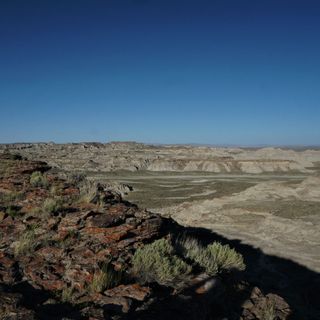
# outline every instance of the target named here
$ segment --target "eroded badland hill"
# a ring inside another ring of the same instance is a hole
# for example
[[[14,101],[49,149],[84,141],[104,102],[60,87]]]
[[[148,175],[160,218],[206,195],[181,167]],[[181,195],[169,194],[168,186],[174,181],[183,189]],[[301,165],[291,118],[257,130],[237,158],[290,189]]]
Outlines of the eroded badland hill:
[[[249,149],[182,146],[158,146],[135,143],[84,143],[62,144],[47,143],[2,145],[1,149],[15,150],[31,159],[43,159],[53,166],[71,171],[84,170],[97,172],[102,171],[106,172],[119,170],[140,171],[146,170],[151,171],[179,171],[188,172],[195,171],[221,173],[250,173],[279,172],[309,172],[312,167],[319,167],[320,161],[320,150],[310,150],[298,151],[275,148]]]

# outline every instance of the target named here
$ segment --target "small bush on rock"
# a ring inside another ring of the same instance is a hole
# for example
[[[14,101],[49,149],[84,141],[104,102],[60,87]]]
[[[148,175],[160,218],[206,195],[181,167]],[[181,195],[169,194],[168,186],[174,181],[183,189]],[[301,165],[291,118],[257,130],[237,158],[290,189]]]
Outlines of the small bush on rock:
[[[35,232],[34,229],[32,229],[24,232],[20,237],[14,248],[14,252],[16,256],[32,252],[34,251],[36,244]]]
[[[143,282],[156,282],[163,285],[168,285],[175,286],[189,274],[193,268],[175,254],[174,248],[168,239],[160,239],[139,249],[137,249],[132,260],[133,266],[133,273]]]
[[[38,187],[47,188],[49,184],[47,179],[41,172],[37,171],[36,171],[32,173],[30,177],[30,184],[34,187]]]
[[[63,209],[63,200],[60,198],[49,198],[45,200],[43,204],[43,210],[48,213],[56,213]]]
[[[219,270],[218,265],[216,260],[207,249],[207,248],[202,246],[199,241],[193,238],[183,236],[183,237],[177,239],[175,245],[182,255],[191,260],[198,265],[205,269],[206,273],[213,276],[217,274]]]

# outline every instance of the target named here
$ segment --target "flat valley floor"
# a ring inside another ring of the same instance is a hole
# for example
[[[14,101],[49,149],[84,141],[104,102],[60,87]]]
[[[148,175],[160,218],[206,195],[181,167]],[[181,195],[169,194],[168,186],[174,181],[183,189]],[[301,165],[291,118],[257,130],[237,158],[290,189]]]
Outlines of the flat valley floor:
[[[314,271],[320,272],[320,177],[316,174],[291,173],[267,174],[214,174],[206,172],[136,172],[96,173],[89,173],[90,179],[127,184],[133,187],[133,191],[123,197],[128,200],[148,209],[172,217],[178,222],[186,226],[206,228],[218,233],[229,239],[237,239],[244,243],[260,249],[266,254],[286,258],[305,266]],[[260,264],[269,264],[265,260]]]

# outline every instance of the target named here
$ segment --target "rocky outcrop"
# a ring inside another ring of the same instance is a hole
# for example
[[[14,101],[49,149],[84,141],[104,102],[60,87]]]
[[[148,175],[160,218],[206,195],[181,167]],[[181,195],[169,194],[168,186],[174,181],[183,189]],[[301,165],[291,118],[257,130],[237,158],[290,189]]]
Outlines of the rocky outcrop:
[[[245,319],[285,319],[289,317],[291,312],[289,305],[285,302],[283,298],[275,294],[271,294],[263,295],[260,289],[255,286],[252,291],[249,299],[242,304],[243,310],[240,320]]]

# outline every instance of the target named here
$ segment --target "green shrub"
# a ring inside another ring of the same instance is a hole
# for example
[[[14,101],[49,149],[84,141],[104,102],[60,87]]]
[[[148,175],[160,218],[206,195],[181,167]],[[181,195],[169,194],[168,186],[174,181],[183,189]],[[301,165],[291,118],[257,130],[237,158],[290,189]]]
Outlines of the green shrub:
[[[16,217],[19,216],[20,212],[20,208],[16,206],[12,205],[10,205],[6,208],[6,212],[5,210],[6,214],[7,214],[12,217]]]
[[[34,251],[36,244],[35,232],[34,229],[33,229],[25,231],[21,236],[20,236],[18,241],[15,246],[14,251],[14,252],[16,256],[32,252]]]
[[[115,271],[113,266],[111,263],[107,263],[99,270],[98,270],[94,273],[92,282],[90,286],[90,290],[93,292],[102,292],[107,289],[112,288],[120,284],[124,277],[124,276],[123,272],[117,271]]]
[[[40,187],[47,188],[49,184],[47,179],[41,172],[37,171],[36,171],[32,173],[30,177],[30,184],[34,187]]]
[[[198,256],[202,254],[202,253],[205,248],[201,245],[197,239],[183,235],[182,237],[177,238],[174,244],[175,247],[178,252],[183,256],[192,260],[195,260]]]
[[[63,208],[63,200],[60,198],[49,198],[45,200],[43,204],[43,210],[48,213],[56,213],[62,210]]]
[[[174,248],[168,240],[164,239],[160,239],[139,249],[137,249],[133,257],[132,263],[133,265],[133,273],[143,282],[156,282],[163,285],[172,285],[174,286],[178,284],[192,271],[192,267],[175,254]]]
[[[207,246],[206,250],[208,253],[208,255],[212,256],[216,262],[216,263],[218,267],[218,272],[227,271],[234,269],[241,271],[245,270],[245,266],[244,262],[243,257],[242,255],[238,253],[228,245],[222,245],[221,243],[217,242],[213,242],[213,243]]]
[[[206,247],[202,246],[199,241],[193,238],[183,236],[175,240],[174,245],[168,240],[164,239],[157,240],[141,248],[136,250],[132,260],[132,270],[134,275],[142,282],[156,282],[162,285],[169,285],[175,287],[182,285],[188,277],[192,270],[191,264],[203,268],[208,275],[213,276],[226,271],[230,271],[234,269],[240,270],[244,270],[245,266],[242,255],[238,253],[227,245],[223,245],[217,242],[214,242]]]
[[[99,198],[98,196],[99,194],[97,189],[98,189],[97,183],[94,181],[89,180],[85,178],[79,183],[80,193],[78,198],[78,202],[89,203],[91,203],[94,199]]]
[[[54,197],[57,196],[61,195],[63,190],[62,190],[61,186],[57,185],[52,185],[50,188],[50,195]]]
[[[188,237],[182,237],[177,239],[175,245],[182,254],[185,257],[192,260],[205,269],[206,273],[212,276],[225,271],[229,271],[233,269],[236,269],[241,271],[245,269],[245,266],[242,255],[238,253],[233,249],[230,248],[229,245],[223,245],[218,242],[214,242],[206,247],[203,247],[196,239]]]
[[[216,260],[210,253],[207,248],[202,246],[199,241],[193,238],[187,237],[183,237],[176,240],[175,244],[177,248],[182,254],[185,257],[191,260],[201,267],[205,269],[206,273],[212,276],[218,274],[219,270]]]

